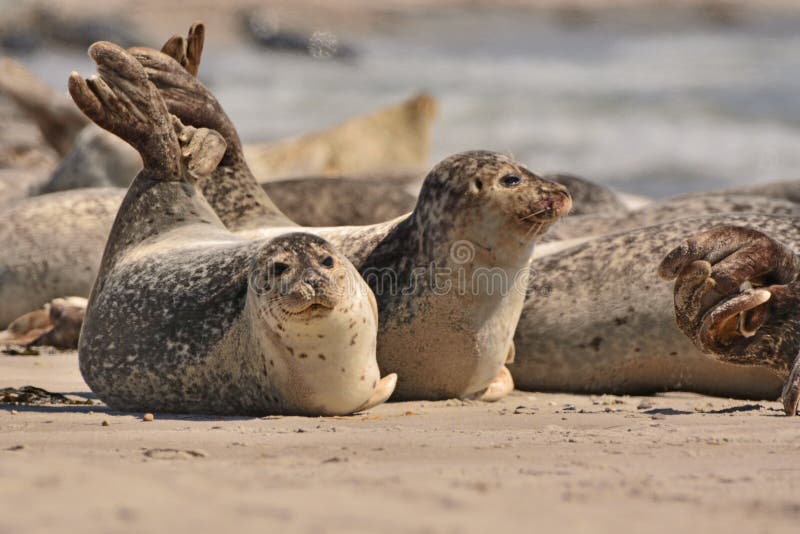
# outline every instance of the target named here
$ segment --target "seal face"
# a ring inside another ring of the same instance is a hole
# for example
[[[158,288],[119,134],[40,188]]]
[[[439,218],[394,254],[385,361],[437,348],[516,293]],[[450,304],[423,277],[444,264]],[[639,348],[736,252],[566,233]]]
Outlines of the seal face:
[[[95,122],[126,140],[143,155],[144,169],[133,182],[117,214],[88,306],[78,349],[82,374],[93,391],[114,409],[231,414],[294,414],[317,415],[345,414],[370,407],[386,399],[394,389],[395,375],[380,380],[375,355],[377,318],[371,294],[351,264],[323,239],[310,234],[296,233],[247,242],[228,232],[206,201],[186,179],[196,180],[213,172],[226,150],[222,136],[211,130],[186,127],[168,116],[165,105],[135,59],[114,44],[97,42],[89,51],[101,75],[87,81],[74,74],[70,77],[70,92],[78,105]]]
[[[332,246],[320,237],[303,233],[292,233],[272,239],[259,253],[254,261],[249,281],[248,302],[259,320],[269,327],[261,341],[273,353],[284,355],[280,363],[271,358],[269,366],[282,368],[278,376],[285,404],[311,404],[313,413],[328,414],[349,413],[376,389],[380,380],[377,362],[374,356],[376,348],[377,312],[370,290],[347,259],[334,250]],[[372,358],[353,359],[353,354],[371,354]],[[303,399],[292,399],[296,392],[302,392]]]

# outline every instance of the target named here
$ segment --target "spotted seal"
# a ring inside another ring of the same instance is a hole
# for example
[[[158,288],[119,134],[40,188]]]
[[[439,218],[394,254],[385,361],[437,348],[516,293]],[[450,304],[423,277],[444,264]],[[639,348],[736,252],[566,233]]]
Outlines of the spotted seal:
[[[211,172],[225,154],[225,142],[216,131],[186,127],[170,118],[165,104],[138,62],[115,44],[100,42],[89,48],[100,74],[85,80],[75,72],[69,78],[69,91],[79,108],[96,123],[129,142],[142,155],[144,167],[131,186],[117,214],[88,306],[79,345],[80,372],[93,391],[114,409],[226,414],[286,414],[325,415],[353,413],[384,401],[392,392],[397,376],[380,377],[375,356],[377,316],[374,298],[351,264],[328,243],[318,236],[295,232],[261,240],[242,240],[229,232],[191,182]]]
[[[474,150],[446,158],[427,173],[413,213],[384,223],[365,227],[315,228],[314,232],[332,242],[355,265],[375,293],[379,310],[378,357],[381,368],[400,376],[394,399],[434,399],[475,396],[491,401],[514,387],[503,363],[513,354],[512,335],[523,302],[524,292],[511,290],[509,286],[526,283],[534,241],[572,206],[566,188],[540,177],[505,155]],[[222,221],[245,239],[263,239],[276,233],[276,220],[282,216],[265,199],[245,161],[236,130],[213,95],[174,58],[152,49],[136,48],[130,51],[144,66],[149,78],[159,89],[171,112],[190,125],[215,129],[225,137],[229,151],[211,178],[200,180],[198,186]],[[486,277],[506,286],[487,286]]]
[[[66,295],[88,296],[98,271],[106,240],[118,208],[125,194],[122,188],[98,187],[52,193],[23,199],[5,210],[0,209],[0,264],[0,328],[58,297]],[[412,210],[416,199],[397,184],[347,179],[312,178],[264,183],[262,187],[289,218],[307,226],[330,226],[346,224],[370,224],[399,216]],[[316,200],[307,206],[310,197]]]
[[[515,334],[516,358],[511,369],[516,385],[522,389],[595,393],[642,394],[679,389],[720,396],[760,399],[778,398],[785,382],[767,366],[741,366],[704,354],[679,328],[675,317],[673,288],[658,278],[659,266],[664,257],[688,236],[721,225],[736,225],[757,229],[786,243],[795,254],[800,250],[800,229],[796,216],[741,213],[688,218],[599,237],[536,260],[532,264],[533,272],[521,318]]]

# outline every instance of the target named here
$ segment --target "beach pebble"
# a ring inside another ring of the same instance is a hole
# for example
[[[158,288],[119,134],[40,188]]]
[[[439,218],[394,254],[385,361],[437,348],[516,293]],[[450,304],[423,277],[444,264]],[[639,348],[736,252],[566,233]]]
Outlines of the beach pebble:
[[[638,411],[639,410],[646,410],[651,409],[655,406],[653,404],[645,401],[641,401],[637,406]]]
[[[148,422],[152,422],[154,419],[154,415],[151,413],[145,413],[143,417],[143,421]]]
[[[101,425],[105,427],[109,426],[109,422],[107,420],[103,420],[101,423]]]

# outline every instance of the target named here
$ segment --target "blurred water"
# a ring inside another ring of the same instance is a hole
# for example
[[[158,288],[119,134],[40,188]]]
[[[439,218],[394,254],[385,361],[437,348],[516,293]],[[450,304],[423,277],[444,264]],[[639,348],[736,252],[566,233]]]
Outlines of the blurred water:
[[[270,53],[253,48],[220,49],[214,45],[212,21],[201,76],[211,86],[247,140],[273,139],[335,123],[348,117],[405,98],[417,90],[428,90],[441,100],[441,115],[435,130],[434,158],[467,149],[480,148],[507,151],[536,170],[575,172],[630,192],[658,196],[731,185],[799,178],[800,158],[800,35],[796,31],[800,19],[781,16],[730,27],[696,24],[664,24],[647,19],[636,24],[608,22],[584,26],[566,26],[546,17],[510,12],[433,15],[411,18],[355,42],[363,57],[352,65]],[[62,84],[72,68],[87,74],[93,71],[85,56],[50,53],[24,59],[54,84]]]

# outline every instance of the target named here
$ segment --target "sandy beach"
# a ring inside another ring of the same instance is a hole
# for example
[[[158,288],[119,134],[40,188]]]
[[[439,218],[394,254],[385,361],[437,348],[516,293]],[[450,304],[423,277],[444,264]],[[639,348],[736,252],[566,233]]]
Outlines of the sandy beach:
[[[577,395],[518,391],[494,404],[460,400],[390,403],[351,417],[206,417],[114,412],[94,397],[79,373],[77,353],[42,349],[40,356],[0,355],[0,389],[30,385],[66,395],[73,404],[0,404],[0,534],[189,532],[332,533],[593,532],[798,533],[800,513],[800,418],[785,418],[780,402],[724,399],[679,392],[647,397]],[[796,20],[800,21],[798,1],[626,0],[347,0],[343,2],[297,1],[113,0],[103,3],[74,0],[44,3],[74,18],[98,14],[127,21],[153,46],[200,18],[209,25],[209,41],[202,71],[248,142],[278,139],[321,128],[426,89],[440,99],[442,112],[434,143],[434,157],[481,147],[515,154],[538,171],[573,171],[627,192],[652,198],[797,177],[800,115]],[[341,65],[262,51],[242,36],[241,9],[257,6],[274,12],[287,28],[334,31],[364,51],[359,64]],[[0,193],[12,206],[45,180],[57,159],[25,116],[0,98]],[[84,52],[52,46],[18,58],[62,92],[69,71],[95,72]],[[0,1],[0,24],[13,27],[32,3]],[[668,3],[678,14],[647,10]],[[621,18],[614,10],[636,8]]]
[[[601,397],[518,392],[496,404],[460,401],[391,403],[364,414],[341,418],[206,418],[156,414],[153,422],[142,421],[142,414],[110,413],[98,400],[94,406],[1,406],[0,416],[0,532],[225,532],[234,525],[237,532],[488,532],[495,530],[554,532],[796,532],[800,514],[800,471],[792,464],[800,452],[797,420],[784,417],[777,402],[734,401],[681,393],[646,398],[606,396]],[[80,398],[92,397],[79,374],[75,352],[34,357],[0,356],[2,386],[34,385]]]

